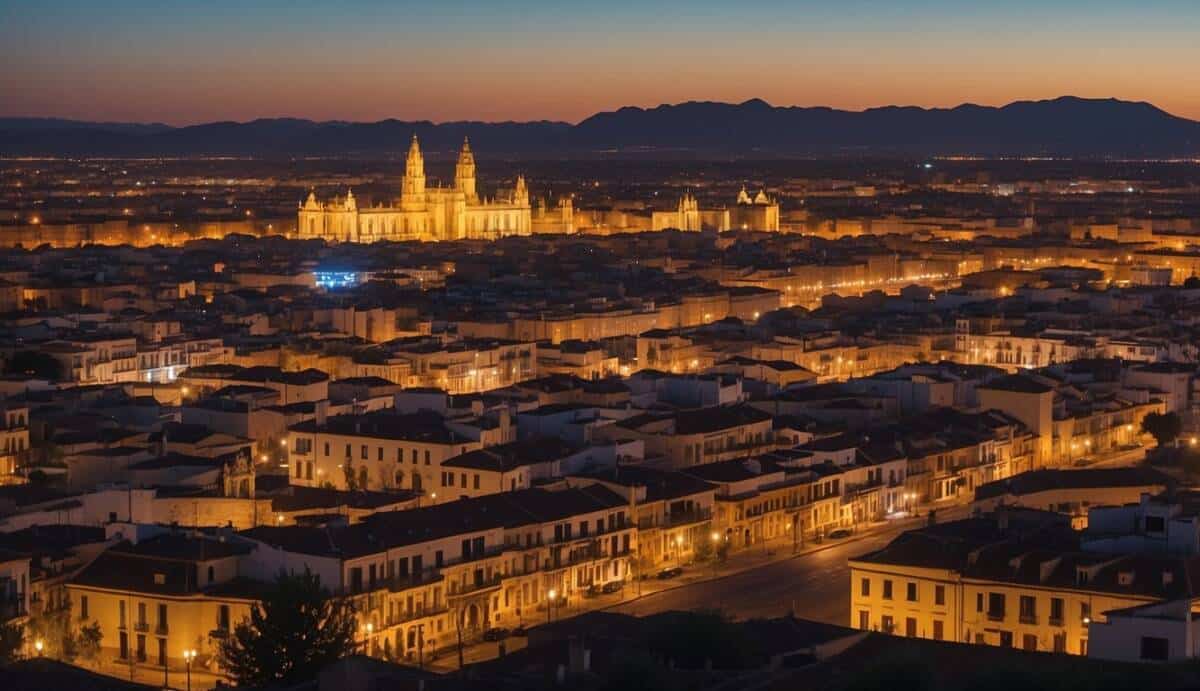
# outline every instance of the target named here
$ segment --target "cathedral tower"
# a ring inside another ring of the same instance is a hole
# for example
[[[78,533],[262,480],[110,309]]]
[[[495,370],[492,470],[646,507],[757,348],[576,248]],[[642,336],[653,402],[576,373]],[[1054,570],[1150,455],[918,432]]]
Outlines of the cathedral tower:
[[[402,182],[401,203],[404,208],[412,210],[423,208],[425,203],[426,185],[423,158],[421,153],[417,136],[414,133],[407,157],[404,178]]]
[[[468,140],[465,136],[463,146],[460,152],[455,169],[455,189],[463,193],[468,203],[478,203],[478,197],[476,187],[476,168],[474,158]]]

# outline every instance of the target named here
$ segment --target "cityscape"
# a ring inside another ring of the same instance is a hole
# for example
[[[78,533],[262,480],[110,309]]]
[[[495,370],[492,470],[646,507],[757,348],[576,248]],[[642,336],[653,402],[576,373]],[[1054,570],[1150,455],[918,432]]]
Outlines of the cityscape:
[[[709,691],[1200,688],[1200,94],[1174,61],[1200,60],[1186,34],[1200,25],[1195,6],[1162,0],[1141,8],[1051,0],[1033,8],[900,2],[884,21],[816,2],[748,4],[774,18],[768,50],[722,5],[661,3],[679,24],[618,2],[610,13],[540,2],[465,3],[467,11],[353,0],[349,25],[333,9],[262,2],[180,5],[58,1],[0,13],[0,494],[0,686],[6,689],[538,690]],[[1130,81],[1099,52],[1095,71],[1030,63],[1123,28],[1146,79]],[[513,65],[538,45],[562,55],[523,80]],[[744,73],[694,48],[720,34]],[[850,55],[871,44],[896,72],[891,79]],[[1013,59],[1004,40],[1038,18],[1049,26],[1018,39],[1029,55]],[[921,42],[959,55],[929,74]],[[981,65],[997,73],[986,86],[964,77]],[[969,51],[957,35],[965,25],[981,35]],[[450,46],[453,60],[413,69]],[[696,65],[665,54],[690,45]],[[397,54],[378,51],[395,26]]]

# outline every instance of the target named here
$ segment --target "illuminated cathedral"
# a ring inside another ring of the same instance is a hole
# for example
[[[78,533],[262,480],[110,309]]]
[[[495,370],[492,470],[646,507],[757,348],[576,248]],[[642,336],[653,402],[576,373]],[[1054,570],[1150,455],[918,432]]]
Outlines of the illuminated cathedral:
[[[408,153],[399,198],[389,205],[359,206],[352,191],[326,202],[319,201],[313,192],[299,208],[297,234],[301,239],[318,238],[334,241],[371,242],[379,240],[405,240],[438,241],[469,239],[493,239],[510,236],[531,234],[532,224],[530,198],[524,177],[518,177],[513,188],[500,191],[494,198],[484,199],[477,193],[475,160],[469,144],[465,139],[457,161],[453,187],[427,186],[423,159],[418,140],[414,134]]]

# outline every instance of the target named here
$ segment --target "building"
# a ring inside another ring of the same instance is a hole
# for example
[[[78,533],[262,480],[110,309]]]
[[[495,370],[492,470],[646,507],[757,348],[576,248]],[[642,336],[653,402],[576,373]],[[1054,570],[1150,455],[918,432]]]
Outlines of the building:
[[[780,230],[780,208],[778,202],[761,190],[752,198],[743,186],[734,206],[715,209],[701,209],[697,198],[687,193],[681,198],[676,209],[668,211],[654,211],[651,216],[651,229],[657,231],[669,229],[687,231],[711,230],[721,232],[734,229],[776,232]]]
[[[491,239],[532,234],[532,222],[529,192],[523,177],[518,177],[512,189],[502,191],[493,198],[482,198],[477,188],[475,159],[469,145],[465,140],[456,165],[453,188],[427,186],[423,158],[418,141],[414,134],[408,154],[399,199],[387,205],[360,207],[351,190],[343,197],[322,204],[312,192],[298,210],[297,237],[303,239],[316,238],[346,242],[403,241],[407,240],[438,241],[469,239]]]
[[[247,557],[246,570],[263,578],[284,571],[312,570],[333,593],[350,597],[360,618],[363,641],[371,655],[417,660],[419,655],[451,647],[459,638],[474,642],[489,628],[547,620],[592,589],[629,578],[638,535],[625,498],[603,486],[594,484],[554,490],[535,488],[454,501],[407,511],[379,513],[353,525],[261,527],[239,534],[255,548]]]
[[[1027,510],[1012,509],[985,516],[910,531],[893,540],[887,547],[851,560],[850,625],[856,628],[904,636],[1088,656],[1093,629],[1108,624],[1110,612],[1195,597],[1192,573],[1197,566],[1195,558],[1081,552],[1076,532],[1071,531],[1067,517]]]

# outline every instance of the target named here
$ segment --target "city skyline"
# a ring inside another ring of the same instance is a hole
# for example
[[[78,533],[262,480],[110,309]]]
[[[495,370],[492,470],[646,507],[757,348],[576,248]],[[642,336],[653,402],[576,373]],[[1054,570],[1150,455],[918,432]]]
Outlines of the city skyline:
[[[1163,0],[1134,8],[1115,2],[986,3],[968,8],[937,0],[882,5],[864,0],[837,4],[760,2],[738,5],[664,2],[647,9],[623,2],[597,7],[556,6],[533,0],[493,3],[466,2],[439,8],[361,0],[337,7],[314,3],[255,2],[250,5],[124,2],[110,7],[60,0],[35,6],[0,4],[1,115],[180,124],[290,116],[319,120],[579,120],[599,111],[698,100],[738,102],[757,97],[776,105],[821,106],[852,110],[889,105],[951,107],[964,103],[995,105],[1069,95],[1150,102],[1178,116],[1200,119],[1200,93],[1186,67],[1200,60],[1200,50],[1189,38],[1200,26],[1200,10],[1191,3]]]

